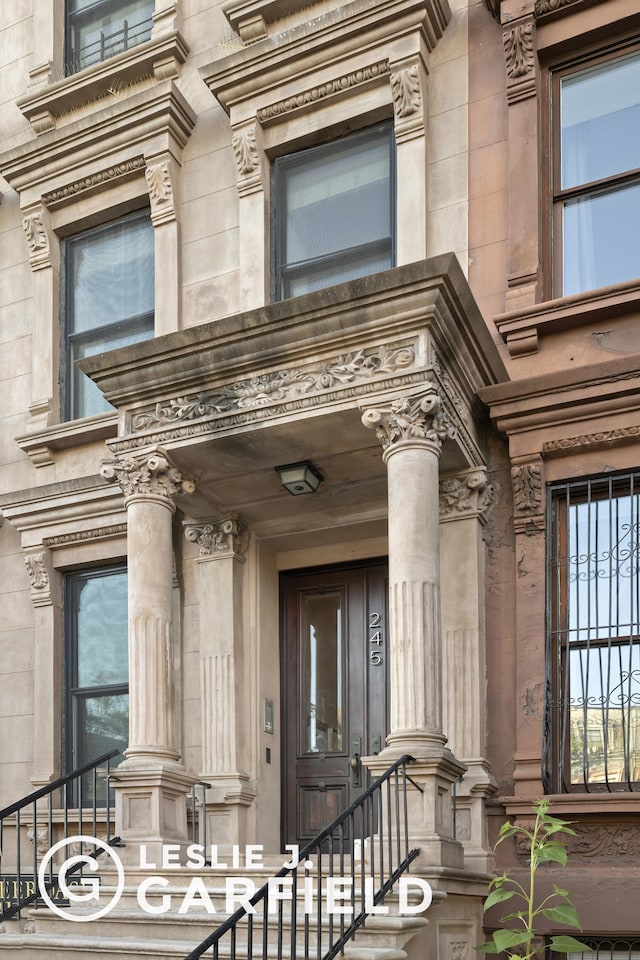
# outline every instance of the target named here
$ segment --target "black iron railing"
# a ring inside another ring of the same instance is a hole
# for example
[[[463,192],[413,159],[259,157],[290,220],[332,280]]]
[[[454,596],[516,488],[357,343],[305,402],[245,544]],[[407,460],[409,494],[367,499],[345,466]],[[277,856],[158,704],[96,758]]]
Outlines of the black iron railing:
[[[108,843],[115,844],[119,838],[111,838],[111,800],[109,788],[110,762],[120,751],[115,749],[43,787],[0,811],[0,922],[20,915],[21,910],[39,900],[38,875],[41,861],[55,843],[76,836],[96,836],[104,830]],[[56,881],[53,860],[49,860],[46,883],[48,893],[54,889]]]
[[[205,852],[207,851],[207,827],[206,804],[206,791],[213,785],[204,781],[199,781],[192,785],[189,808],[191,823],[191,839],[192,843],[201,845]]]
[[[332,960],[363,925],[372,908],[380,904],[419,853],[418,849],[409,849],[407,806],[407,782],[414,783],[405,769],[414,759],[406,754],[400,758],[339,816],[301,850],[295,860],[286,864],[240,908],[187,956],[186,960],[197,960],[210,950],[212,959],[241,956],[247,960],[301,960]],[[338,878],[340,904],[349,912],[324,911],[323,900],[330,882]]]

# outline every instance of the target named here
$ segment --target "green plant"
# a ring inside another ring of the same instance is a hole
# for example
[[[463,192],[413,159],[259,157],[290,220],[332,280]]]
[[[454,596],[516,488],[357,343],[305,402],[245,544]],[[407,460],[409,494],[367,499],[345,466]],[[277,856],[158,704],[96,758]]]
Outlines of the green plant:
[[[493,954],[506,952],[510,960],[530,960],[544,949],[543,944],[534,945],[537,919],[542,916],[553,922],[582,930],[581,923],[567,891],[553,884],[553,893],[546,896],[540,903],[536,903],[536,872],[542,864],[552,862],[567,864],[567,846],[557,835],[577,835],[567,822],[549,814],[549,802],[543,798],[534,804],[535,822],[532,830],[509,823],[503,823],[496,846],[507,838],[516,837],[525,841],[530,852],[528,889],[516,880],[505,874],[492,879],[484,906],[485,911],[498,904],[514,899],[522,903],[522,908],[503,917],[500,922],[508,925],[493,932],[491,940],[477,948],[483,952]],[[551,950],[566,953],[575,951],[580,952],[591,949],[570,935],[558,935],[550,938]]]

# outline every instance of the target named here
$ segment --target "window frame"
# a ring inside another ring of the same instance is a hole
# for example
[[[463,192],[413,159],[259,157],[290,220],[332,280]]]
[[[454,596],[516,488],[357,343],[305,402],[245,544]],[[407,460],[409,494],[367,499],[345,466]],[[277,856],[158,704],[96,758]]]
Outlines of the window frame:
[[[564,294],[564,251],[563,218],[565,205],[568,201],[591,196],[634,183],[640,184],[640,166],[593,181],[586,181],[577,186],[563,189],[561,180],[562,162],[561,95],[561,82],[571,76],[635,55],[640,55],[640,42],[630,43],[624,40],[604,49],[586,51],[569,62],[551,66],[549,72],[551,159],[549,175],[550,181],[549,187],[551,202],[550,224],[551,236],[551,296],[559,298],[570,296],[584,296],[597,287],[584,289],[571,294]],[[627,278],[627,280],[615,281],[613,285],[630,281],[639,278]]]
[[[95,14],[102,8],[108,11],[109,6],[122,8],[127,6],[130,0],[97,0],[88,7],[78,10],[70,10],[70,0],[65,0],[64,23],[64,70],[65,76],[69,77],[91,67],[104,62],[121,53],[128,51],[150,39],[153,26],[153,14],[155,10],[155,0],[150,0],[151,15],[140,24],[145,26],[144,35],[141,39],[137,39],[129,44],[125,25],[124,30],[124,45],[114,53],[110,53],[84,63],[79,59],[75,60],[80,55],[75,53],[76,36],[83,22],[91,22],[91,13]],[[115,14],[113,24],[120,23],[120,18]],[[122,22],[126,23],[126,19],[122,16]]]
[[[93,757],[85,758],[81,756],[82,740],[80,705],[90,698],[129,695],[129,681],[127,665],[127,681],[109,684],[80,686],[78,680],[79,629],[78,624],[79,601],[82,585],[91,579],[126,574],[127,570],[126,562],[122,561],[103,565],[66,571],[63,576],[63,769],[68,773]],[[116,766],[119,761],[116,757],[111,766]]]
[[[629,775],[632,756],[630,733],[625,733],[623,761],[627,775],[622,781],[613,779],[605,736],[603,738],[604,778],[592,781],[586,774],[582,780],[572,781],[571,758],[571,701],[570,688],[571,674],[565,663],[571,651],[585,650],[599,662],[600,678],[602,682],[602,650],[606,652],[605,666],[608,686],[610,686],[612,654],[628,646],[631,664],[635,650],[640,656],[640,625],[629,622],[627,631],[614,633],[614,627],[627,626],[619,622],[579,624],[571,630],[569,622],[570,599],[569,510],[573,505],[614,502],[625,497],[636,501],[632,514],[633,556],[637,556],[640,527],[640,471],[629,470],[624,472],[550,483],[547,488],[546,563],[547,585],[545,712],[543,736],[543,766],[542,777],[545,793],[627,793],[640,791],[640,780]],[[603,735],[609,729],[610,700],[600,697]],[[588,771],[590,763],[587,749],[589,732],[585,726],[582,742],[583,770]],[[606,631],[606,635],[571,640],[571,633],[600,633]],[[640,572],[636,571],[631,588],[633,596],[640,592]],[[589,605],[594,604],[598,616],[597,588],[592,598],[589,587],[587,595]],[[577,554],[582,564],[591,563],[595,553]],[[603,557],[595,557],[595,574],[597,582],[605,579],[597,566]],[[612,538],[612,525],[607,524],[608,547],[619,545]],[[589,516],[589,547],[596,536]],[[612,550],[603,554],[605,566],[612,561]],[[577,564],[575,582],[585,582]],[[609,577],[609,583],[618,585],[619,575]],[[583,696],[585,716],[588,702]],[[618,688],[612,687],[606,697]],[[617,586],[614,594],[619,597]]]
[[[140,334],[136,342],[152,338],[155,332],[155,279],[153,310],[108,322],[84,331],[73,330],[75,315],[75,302],[71,264],[71,252],[74,244],[97,235],[125,222],[148,221],[150,231],[154,278],[155,274],[155,229],[149,208],[145,207],[123,214],[94,226],[65,237],[61,242],[61,311],[60,332],[62,341],[61,348],[60,401],[63,423],[101,415],[97,414],[79,413],[77,407],[79,387],[85,375],[74,365],[78,357],[77,346],[103,337],[111,331],[115,332],[125,326],[132,334],[137,328]],[[113,412],[105,409],[102,414]]]
[[[296,269],[299,276],[305,271],[320,270],[331,262],[336,262],[347,253],[365,254],[373,252],[374,248],[382,249],[388,247],[391,268],[397,264],[397,215],[396,144],[393,119],[382,119],[377,122],[368,124],[341,137],[333,137],[283,154],[275,158],[272,168],[271,194],[273,198],[271,240],[273,253],[271,259],[271,300],[279,302],[296,294],[283,293],[285,271],[291,276]],[[347,141],[373,140],[375,133],[383,131],[389,159],[389,221],[391,230],[389,238],[356,245],[343,250],[336,250],[316,258],[291,264],[284,260],[286,241],[287,206],[285,192],[281,187],[281,171],[296,164],[303,157],[317,151],[318,156],[329,157],[335,144]],[[327,287],[334,284],[328,282]]]

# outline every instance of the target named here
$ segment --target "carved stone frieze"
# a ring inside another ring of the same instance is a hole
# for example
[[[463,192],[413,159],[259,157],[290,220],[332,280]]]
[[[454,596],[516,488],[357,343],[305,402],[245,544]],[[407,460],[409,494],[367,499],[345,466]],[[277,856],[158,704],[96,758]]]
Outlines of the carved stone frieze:
[[[561,11],[565,8],[581,4],[583,0],[536,0],[534,10],[536,17],[541,17],[545,15],[554,13]],[[594,0],[594,2],[599,3],[605,2],[605,0]]]
[[[131,457],[114,458],[104,461],[99,474],[105,481],[119,483],[126,499],[151,496],[171,501],[180,494],[193,493],[196,487],[193,481],[187,479],[172,465],[164,452],[157,448],[152,452],[137,458]]]
[[[200,394],[174,398],[158,404],[153,409],[137,413],[133,418],[132,431],[137,432],[168,424],[191,421],[231,411],[251,410],[277,403],[285,403],[315,392],[333,389],[337,386],[369,380],[375,377],[391,374],[412,367],[415,361],[415,350],[412,344],[396,347],[384,345],[370,350],[358,350],[335,358],[315,366],[274,371],[226,386],[212,394]]]
[[[543,507],[542,495],[543,489],[541,468],[539,464],[523,464],[525,465],[512,467],[512,480],[515,514],[534,515],[540,513]]]
[[[30,578],[32,590],[40,591],[48,589],[50,584],[47,570],[45,562],[44,553],[40,553],[30,554],[25,557],[25,565]]]
[[[71,199],[75,199],[80,194],[88,192],[111,181],[128,177],[145,168],[145,160],[143,156],[138,156],[123,162],[98,171],[50,192],[43,194],[42,201],[45,206],[52,207]]]
[[[78,531],[73,531],[68,533],[45,538],[42,542],[49,547],[57,547],[77,543],[115,537],[126,534],[127,530],[127,524],[114,524],[114,525]]]
[[[542,457],[551,457],[560,455],[565,452],[580,449],[596,448],[600,446],[613,446],[635,441],[640,435],[640,426],[633,425],[599,432],[591,434],[549,441],[545,441],[542,446]]]
[[[470,952],[470,945],[468,941],[452,941],[450,945],[450,960],[468,960]]]
[[[361,420],[365,426],[374,430],[386,454],[400,443],[418,440],[427,441],[439,450],[444,439],[455,435],[455,429],[449,417],[442,407],[440,396],[434,383],[418,394],[401,397],[364,410]]]
[[[637,822],[631,825],[619,824],[589,824],[581,822],[574,826],[577,835],[566,838],[569,853],[595,859],[617,859],[622,856],[636,858],[640,857],[640,832]]]
[[[485,470],[478,470],[459,477],[445,478],[440,483],[439,490],[440,518],[444,520],[460,518],[466,516],[479,516],[484,519],[487,511],[493,500],[494,491],[492,486],[488,484]]]
[[[534,62],[533,25],[531,20],[511,27],[503,32],[503,41],[505,53],[507,75],[510,81],[523,78],[533,70]]]
[[[393,103],[395,116],[399,119],[404,119],[419,112],[422,107],[422,95],[418,67],[417,63],[412,66],[391,74],[390,78]]]
[[[162,222],[168,219],[173,219],[175,215],[173,186],[168,162],[147,165],[145,173],[151,205],[151,216],[154,223]]]
[[[362,84],[369,82],[389,73],[389,66],[387,61],[382,61],[341,76],[259,109],[257,113],[257,119],[261,124],[265,124],[278,118],[287,113],[332,96],[342,93]]]
[[[197,543],[199,548],[199,557],[204,558],[220,558],[233,557],[244,561],[248,545],[249,537],[248,532],[236,514],[226,518],[197,521],[185,521],[183,525],[186,539],[190,542]]]

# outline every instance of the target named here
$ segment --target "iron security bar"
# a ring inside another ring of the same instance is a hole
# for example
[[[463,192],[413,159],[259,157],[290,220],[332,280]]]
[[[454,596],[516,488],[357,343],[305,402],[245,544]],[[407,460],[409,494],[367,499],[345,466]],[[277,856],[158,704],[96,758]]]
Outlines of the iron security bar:
[[[240,908],[187,956],[186,960],[197,960],[210,950],[213,960],[218,960],[221,954],[234,960],[239,953],[247,960],[267,960],[267,955],[278,960],[332,960],[363,924],[374,906],[379,905],[418,854],[418,849],[409,849],[406,766],[414,759],[404,754],[357,799],[303,848],[294,862],[287,863]],[[322,892],[337,878],[347,893],[342,901],[351,913],[331,913],[325,920],[322,910]],[[287,925],[283,897],[273,894],[285,890],[290,908]]]

